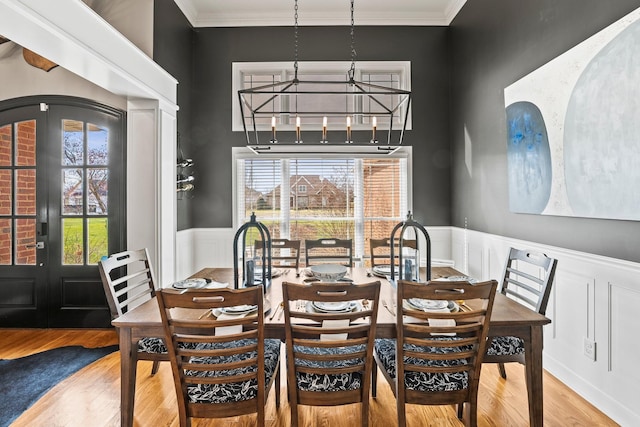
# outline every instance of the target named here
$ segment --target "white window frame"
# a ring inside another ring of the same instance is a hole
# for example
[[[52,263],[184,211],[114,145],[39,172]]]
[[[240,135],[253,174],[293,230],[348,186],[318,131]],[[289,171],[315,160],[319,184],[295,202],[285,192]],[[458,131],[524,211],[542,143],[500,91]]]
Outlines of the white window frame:
[[[278,159],[283,160],[309,158],[313,157],[321,159],[342,158],[349,157],[356,158],[354,182],[354,200],[355,222],[354,251],[354,260],[362,262],[365,251],[364,244],[364,192],[361,187],[363,180],[363,162],[359,159],[370,158],[380,158],[380,154],[371,154],[363,153],[355,154],[347,147],[332,147],[332,152],[320,153],[313,146],[296,147],[297,152],[276,153],[272,154],[266,153],[257,154],[249,148],[243,147],[232,147],[232,192],[233,226],[236,230],[243,224],[239,214],[240,203],[244,204],[244,200],[239,200],[238,195],[239,185],[244,185],[244,171],[238,168],[239,160],[254,159]],[[401,173],[401,179],[406,179],[406,207],[400,207],[400,216],[398,222],[403,221],[406,217],[407,212],[413,211],[412,168],[412,146],[403,146],[391,154],[385,155],[391,158],[405,159],[406,172]],[[288,182],[289,176],[289,161],[284,161],[281,170],[282,182]],[[280,198],[282,212],[288,210],[289,194],[282,193]],[[289,219],[286,215],[281,218],[281,230],[289,230]],[[289,191],[289,185],[281,185],[281,191]]]
[[[282,81],[290,80],[293,73],[293,62],[232,62],[232,129],[235,133],[244,131],[238,96],[238,90],[242,89],[243,76],[257,74],[279,74]],[[411,61],[357,61],[355,79],[359,80],[362,73],[378,74],[383,73],[396,73],[399,78],[399,89],[411,91]],[[352,63],[348,61],[299,61],[298,75],[302,81],[304,74],[323,74],[332,75],[341,74],[346,75]],[[412,116],[410,105],[406,125],[406,130],[412,130]],[[309,126],[311,130],[321,130],[321,124]]]

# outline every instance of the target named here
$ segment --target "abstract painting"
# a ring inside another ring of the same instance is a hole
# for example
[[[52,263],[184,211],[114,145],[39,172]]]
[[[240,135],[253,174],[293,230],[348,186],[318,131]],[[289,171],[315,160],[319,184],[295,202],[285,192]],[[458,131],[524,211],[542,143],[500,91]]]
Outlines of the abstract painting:
[[[511,212],[523,213],[631,220],[640,220],[640,133],[636,128],[640,123],[640,9],[638,9],[506,88],[504,93],[507,121],[507,148],[509,204]]]

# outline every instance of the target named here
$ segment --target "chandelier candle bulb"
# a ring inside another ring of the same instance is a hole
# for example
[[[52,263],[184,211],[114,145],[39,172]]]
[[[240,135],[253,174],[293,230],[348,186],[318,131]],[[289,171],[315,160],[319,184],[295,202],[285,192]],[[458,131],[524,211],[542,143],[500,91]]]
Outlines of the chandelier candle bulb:
[[[326,143],[327,141],[327,116],[323,117],[322,139],[321,143]]]
[[[347,119],[347,138],[346,143],[350,143],[352,142],[351,137],[351,117],[347,116],[346,121]]]
[[[298,115],[296,118],[296,143],[302,143],[301,137],[301,133],[300,129],[301,123],[300,118]]]
[[[272,138],[271,142],[274,143],[278,142],[277,141],[276,136],[276,117],[274,116],[272,116],[271,125],[272,134]]]
[[[377,120],[376,116],[373,116],[372,119],[372,143],[377,143],[376,134]]]

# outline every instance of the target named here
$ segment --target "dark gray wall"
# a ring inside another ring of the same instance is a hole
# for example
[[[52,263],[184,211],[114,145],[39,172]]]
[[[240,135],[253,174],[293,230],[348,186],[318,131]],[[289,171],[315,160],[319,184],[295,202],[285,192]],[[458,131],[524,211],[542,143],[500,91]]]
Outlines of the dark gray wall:
[[[193,70],[192,47],[193,30],[190,24],[173,0],[154,0],[154,26],[153,59],[169,73],[178,80],[177,98],[179,109],[177,116],[177,127],[184,153],[186,158],[192,157],[190,148],[192,123],[191,102],[193,87]],[[179,196],[177,206],[178,230],[191,228],[191,193],[184,193]],[[201,184],[196,181],[196,185]]]
[[[290,61],[293,69],[293,29],[280,27],[261,27],[257,28],[195,28],[194,59],[194,89],[192,109],[192,139],[190,149],[196,161],[197,186],[192,202],[192,227],[232,227],[232,175],[231,148],[245,145],[244,133],[231,131],[231,108],[238,98],[231,92],[232,62],[245,61]],[[410,60],[412,65],[412,92],[413,128],[405,137],[404,144],[413,145],[414,161],[414,217],[427,225],[449,225],[451,220],[450,209],[450,162],[448,125],[450,85],[448,47],[448,29],[444,27],[356,27],[356,48],[359,60]],[[334,61],[350,59],[350,39],[348,27],[300,27],[299,32],[299,61]]]
[[[464,227],[466,218],[470,229],[639,262],[640,260],[640,226],[638,222],[517,214],[510,213],[508,206],[506,158],[506,122],[503,89],[640,6],[639,0],[469,0],[451,25],[452,73],[451,143],[454,161],[452,203],[453,225]]]

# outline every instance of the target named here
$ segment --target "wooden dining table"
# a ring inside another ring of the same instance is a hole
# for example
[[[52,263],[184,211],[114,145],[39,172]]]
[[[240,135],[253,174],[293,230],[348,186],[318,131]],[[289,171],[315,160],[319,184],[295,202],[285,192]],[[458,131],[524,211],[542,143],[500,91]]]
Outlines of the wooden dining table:
[[[518,336],[525,342],[525,365],[528,396],[530,426],[543,426],[543,370],[542,366],[543,326],[551,322],[548,318],[512,300],[501,294],[497,294],[490,319],[489,336]],[[163,337],[164,333],[156,297],[113,320],[112,324],[119,330],[119,336],[121,359],[121,426],[128,427],[133,426],[138,341],[144,337]],[[277,273],[265,291],[265,336],[285,340],[284,319],[280,305],[282,301],[282,282],[301,283],[308,279],[303,272],[298,278],[294,269],[273,269]],[[396,319],[393,310],[395,289],[387,278],[374,276],[369,269],[356,267],[351,269],[347,276],[357,283],[363,283],[380,280],[381,286],[377,330],[377,338],[395,338]],[[205,268],[190,277],[195,278],[204,278],[219,282],[228,283],[233,287],[234,276],[232,268]],[[463,275],[450,267],[432,267],[432,279]]]

